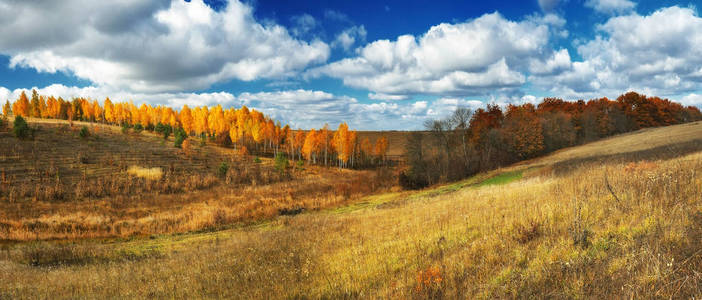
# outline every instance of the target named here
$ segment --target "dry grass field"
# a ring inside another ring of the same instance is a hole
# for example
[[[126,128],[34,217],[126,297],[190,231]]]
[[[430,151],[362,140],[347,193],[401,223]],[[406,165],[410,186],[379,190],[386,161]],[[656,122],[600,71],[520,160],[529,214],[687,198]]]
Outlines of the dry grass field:
[[[64,121],[30,120],[30,124],[39,128],[33,140],[18,140],[8,132],[0,133],[0,240],[15,241],[40,239],[114,237],[180,232],[213,228],[241,222],[255,222],[282,214],[323,208],[352,202],[359,197],[379,190],[392,181],[391,174],[380,180],[376,171],[355,171],[313,166],[294,167],[282,172],[275,170],[272,159],[260,158],[260,163],[254,162],[254,157],[235,154],[234,150],[194,141],[192,149],[186,152],[173,146],[172,140],[164,141],[162,137],[145,132],[123,134],[118,127],[76,123],[71,127]],[[90,129],[91,135],[81,139],[78,132],[84,124]],[[228,164],[226,171],[219,170],[222,163]],[[374,180],[374,184],[365,184],[368,179]]]
[[[639,131],[570,149],[542,158],[475,176],[463,181],[415,192],[389,192],[364,197],[351,204],[272,218],[267,221],[217,230],[113,239],[93,239],[4,243],[0,252],[0,298],[193,298],[430,298],[699,298],[702,292],[702,122]],[[10,216],[15,206],[3,201],[2,213]],[[165,198],[142,201],[155,204]],[[350,174],[339,174],[337,178],[348,178]],[[261,193],[275,193],[279,187]]]
[[[358,139],[363,140],[364,138],[368,138],[370,142],[374,145],[377,140],[382,137],[386,137],[388,141],[388,147],[387,154],[389,158],[398,158],[404,154],[404,148],[408,137],[411,132],[409,131],[358,131]],[[429,135],[428,131],[426,134]]]

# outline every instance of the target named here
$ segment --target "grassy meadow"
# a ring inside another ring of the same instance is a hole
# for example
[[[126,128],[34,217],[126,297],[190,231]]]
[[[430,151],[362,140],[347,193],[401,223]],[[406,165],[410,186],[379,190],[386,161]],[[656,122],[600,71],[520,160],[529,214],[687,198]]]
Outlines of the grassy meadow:
[[[47,218],[68,210],[63,203],[19,204],[3,200],[3,219],[11,218],[0,230],[5,237],[0,250],[0,298],[110,298],[114,297],[159,298],[388,298],[688,298],[702,295],[702,122],[643,130],[556,152],[551,155],[471,177],[462,181],[417,191],[381,190],[321,205],[294,215],[275,213],[259,218],[225,220],[221,226],[170,227],[165,230],[145,229],[142,234],[65,236],[49,233],[40,236],[59,240],[31,239],[29,235],[8,236],[14,222],[26,222],[25,212],[40,208],[42,212],[29,218]],[[163,214],[214,209],[237,209],[237,204],[259,195],[264,198],[291,187],[284,181],[264,187],[223,187],[222,183],[201,192],[178,194],[164,213],[159,203],[174,196],[156,195],[153,200],[128,202],[152,220]],[[86,214],[121,210],[109,200],[81,202]],[[301,178],[318,184],[333,171],[308,169]],[[333,176],[337,180],[367,175],[347,170]],[[223,200],[243,194],[248,196],[234,200]],[[134,217],[135,224],[149,223]]]
[[[234,149],[219,147],[210,142],[194,139],[193,146],[187,151],[173,147],[173,141],[147,132],[120,133],[120,127],[77,122],[72,127],[65,121],[32,119],[30,124],[38,128],[34,140],[18,140],[8,132],[0,132],[0,235],[0,241],[22,241],[59,239],[124,237],[206,230],[241,222],[258,222],[281,214],[332,207],[352,202],[365,195],[388,189],[392,183],[392,175],[386,170],[357,171],[296,164],[293,160],[285,170],[276,169],[272,158],[238,155]],[[90,136],[80,137],[79,132],[83,125],[89,127]]]

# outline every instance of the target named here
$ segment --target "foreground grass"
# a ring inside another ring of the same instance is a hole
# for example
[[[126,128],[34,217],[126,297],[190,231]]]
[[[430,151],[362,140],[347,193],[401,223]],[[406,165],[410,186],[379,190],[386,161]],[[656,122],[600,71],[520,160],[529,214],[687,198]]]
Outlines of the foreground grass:
[[[292,216],[283,216],[265,223],[216,231],[106,242],[94,241],[8,245],[0,253],[0,298],[152,297],[313,298],[467,298],[548,297],[569,298],[592,297],[676,298],[702,295],[702,168],[702,151],[673,158],[599,161],[562,171],[546,167],[534,170],[527,166],[481,175],[455,184],[415,193],[400,192],[374,196],[348,207]]]

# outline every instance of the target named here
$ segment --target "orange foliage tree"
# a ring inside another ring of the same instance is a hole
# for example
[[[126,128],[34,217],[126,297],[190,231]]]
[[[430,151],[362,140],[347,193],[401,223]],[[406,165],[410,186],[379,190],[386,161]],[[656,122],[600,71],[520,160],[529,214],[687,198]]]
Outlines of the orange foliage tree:
[[[26,94],[23,90],[18,100],[13,103],[12,111],[13,111],[15,115],[24,117],[28,117],[29,115],[29,108],[30,104]]]

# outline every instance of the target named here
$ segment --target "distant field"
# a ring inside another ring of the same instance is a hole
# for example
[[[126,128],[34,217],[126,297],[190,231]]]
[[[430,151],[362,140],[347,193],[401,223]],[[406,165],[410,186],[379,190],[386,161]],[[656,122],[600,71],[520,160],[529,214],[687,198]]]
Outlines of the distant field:
[[[383,136],[388,139],[388,156],[398,158],[404,155],[404,148],[407,138],[411,132],[409,131],[358,131],[358,139],[361,140],[364,138],[368,138],[371,143],[374,144],[376,140]]]
[[[0,240],[24,240],[62,238],[111,237],[178,232],[220,227],[241,222],[253,222],[270,218],[284,213],[318,209],[351,202],[361,196],[380,190],[393,182],[391,173],[380,179],[375,171],[356,171],[314,166],[290,167],[284,174],[276,170],[271,159],[262,158],[260,163],[254,163],[254,157],[235,154],[234,150],[192,140],[194,145],[188,153],[174,147],[172,138],[166,141],[160,136],[145,132],[123,134],[119,127],[75,122],[73,128],[64,121],[31,119],[29,124],[38,128],[35,139],[20,141],[7,132],[0,134]],[[88,138],[81,138],[78,133],[83,124],[92,132]],[[157,177],[142,176],[143,170],[156,170]],[[227,164],[226,174],[220,173],[222,162]],[[368,179],[374,180],[373,184],[366,184]]]

